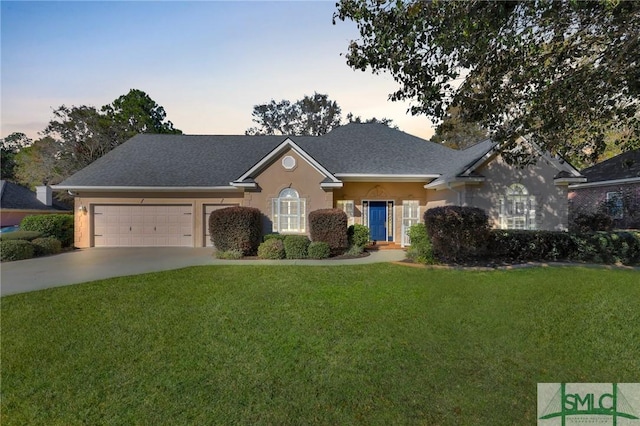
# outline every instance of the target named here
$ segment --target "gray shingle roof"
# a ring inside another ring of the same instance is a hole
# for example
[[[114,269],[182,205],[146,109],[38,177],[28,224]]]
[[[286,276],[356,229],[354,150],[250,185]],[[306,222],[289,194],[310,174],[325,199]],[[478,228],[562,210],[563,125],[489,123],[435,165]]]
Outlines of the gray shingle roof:
[[[599,182],[603,181],[636,178],[640,177],[640,149],[626,152],[585,169],[581,173],[587,178],[587,182]]]
[[[142,134],[134,137],[61,183],[61,187],[95,186],[100,187],[136,186],[141,187],[196,187],[227,186],[261,160],[285,140],[288,136],[202,136]],[[457,151],[376,123],[352,123],[338,128],[321,137],[291,136],[291,140],[333,174],[373,174],[380,175],[439,174],[460,173],[475,154],[478,158],[485,153],[479,151]]]
[[[37,199],[37,194],[30,190],[30,189],[9,181],[1,180],[0,183],[0,207],[3,209],[30,210],[57,211],[69,210],[70,209],[55,200],[53,200],[52,206],[48,206]]]

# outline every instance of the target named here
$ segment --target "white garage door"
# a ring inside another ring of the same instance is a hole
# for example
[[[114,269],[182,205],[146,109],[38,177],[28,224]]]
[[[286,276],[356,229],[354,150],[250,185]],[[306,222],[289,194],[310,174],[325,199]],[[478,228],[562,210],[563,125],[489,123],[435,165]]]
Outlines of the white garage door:
[[[193,226],[192,209],[191,205],[98,205],[93,208],[94,238],[95,247],[124,246],[193,246],[192,230]]]
[[[239,205],[237,204],[218,204],[216,205],[204,205],[203,227],[204,229],[204,238],[205,246],[210,247],[214,245],[211,241],[209,230],[209,217],[212,211],[220,209]]]

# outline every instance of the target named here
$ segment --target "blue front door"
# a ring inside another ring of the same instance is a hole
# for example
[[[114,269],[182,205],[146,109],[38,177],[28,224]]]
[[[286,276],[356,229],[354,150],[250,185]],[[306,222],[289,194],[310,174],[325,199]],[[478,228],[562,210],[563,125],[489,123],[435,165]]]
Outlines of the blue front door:
[[[369,204],[369,217],[370,237],[372,241],[387,241],[387,232],[386,228],[387,216],[387,209],[386,202],[382,201],[371,201]]]

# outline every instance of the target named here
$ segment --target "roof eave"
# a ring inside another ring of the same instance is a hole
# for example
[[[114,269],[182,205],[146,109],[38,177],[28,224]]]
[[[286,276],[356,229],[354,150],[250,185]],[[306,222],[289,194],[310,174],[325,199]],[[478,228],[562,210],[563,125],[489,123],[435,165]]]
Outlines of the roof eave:
[[[348,173],[336,173],[335,176],[345,182],[420,182],[430,181],[439,178],[441,174],[370,174]]]
[[[237,192],[238,188],[231,186],[91,186],[69,185],[54,185],[50,187],[55,191],[67,191],[78,192],[82,191],[97,192],[183,192],[220,192],[222,191]]]
[[[640,177],[635,177],[631,178],[626,178],[622,179],[608,180],[592,182],[588,182],[586,178],[581,182],[585,183],[577,183],[569,185],[569,189],[576,189],[594,187],[604,186],[619,185],[631,184],[636,183],[640,183]]]

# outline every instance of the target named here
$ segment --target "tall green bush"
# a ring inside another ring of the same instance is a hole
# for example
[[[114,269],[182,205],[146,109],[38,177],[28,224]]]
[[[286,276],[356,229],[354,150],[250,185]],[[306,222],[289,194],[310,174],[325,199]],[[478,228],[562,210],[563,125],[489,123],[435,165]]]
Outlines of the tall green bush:
[[[20,240],[31,241],[42,236],[41,232],[31,231],[25,231],[19,230],[9,233],[0,234],[0,240],[8,241],[9,240]]]
[[[427,233],[426,226],[421,223],[413,225],[409,228],[408,233],[411,244],[406,253],[407,257],[415,262],[429,264],[433,264],[435,260],[433,256],[433,251],[431,242]]]
[[[213,211],[210,216],[209,223],[209,229],[212,241],[217,250],[223,252],[235,250],[242,252],[243,255],[255,255],[262,238],[262,214],[259,209],[255,208],[238,206],[234,206]]]
[[[444,206],[427,210],[424,215],[424,220],[427,232],[431,240],[434,256],[440,260],[452,262],[465,261],[483,256],[487,245],[489,234],[489,227],[488,216],[484,210],[474,207],[450,206]]]
[[[43,215],[33,215],[24,217],[20,224],[20,229],[24,231],[33,231],[40,232],[42,237],[53,237],[60,241],[63,247],[69,247],[73,245],[74,237],[74,217],[70,214],[45,214]]]
[[[351,246],[364,247],[368,244],[370,237],[370,231],[368,227],[360,224],[355,224],[348,227],[348,232],[347,230],[349,245]]]
[[[312,241],[319,241],[326,242],[334,255],[343,253],[348,247],[348,237],[347,233],[348,223],[348,218],[345,212],[340,209],[319,209],[309,213],[309,220],[310,236]]]

